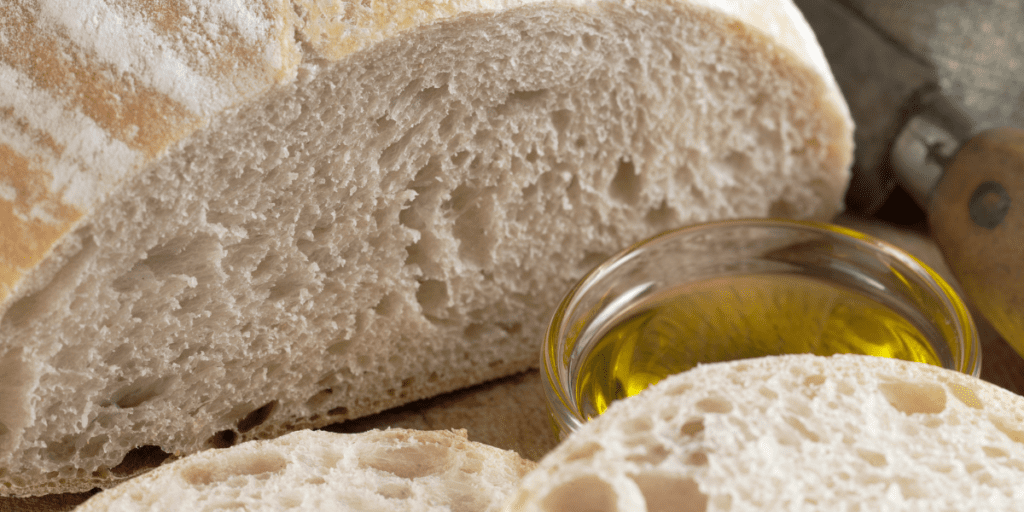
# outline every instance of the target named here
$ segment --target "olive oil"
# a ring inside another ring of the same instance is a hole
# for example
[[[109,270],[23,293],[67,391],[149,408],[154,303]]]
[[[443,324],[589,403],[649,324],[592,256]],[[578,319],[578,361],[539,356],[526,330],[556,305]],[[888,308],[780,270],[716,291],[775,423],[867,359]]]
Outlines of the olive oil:
[[[807,276],[786,274],[758,274],[710,280],[652,298],[622,314],[609,330],[597,335],[576,374],[576,400],[584,417],[591,418],[602,413],[611,401],[634,395],[669,375],[687,370],[699,363],[792,353],[827,355],[838,353],[857,353],[922,362],[942,366],[923,329],[892,308],[863,293]]]

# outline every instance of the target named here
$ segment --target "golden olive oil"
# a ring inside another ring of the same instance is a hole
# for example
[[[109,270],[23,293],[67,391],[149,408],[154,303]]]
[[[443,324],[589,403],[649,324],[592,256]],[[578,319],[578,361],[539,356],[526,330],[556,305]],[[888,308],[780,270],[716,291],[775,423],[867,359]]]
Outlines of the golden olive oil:
[[[613,400],[634,395],[669,375],[684,371],[700,363],[793,353],[828,355],[839,353],[858,353],[941,365],[940,360],[921,329],[892,308],[860,292],[807,276],[783,274],[764,274],[733,277],[707,281],[652,298],[627,312],[592,345],[579,368],[576,379],[577,401],[584,416],[590,418],[601,414]]]

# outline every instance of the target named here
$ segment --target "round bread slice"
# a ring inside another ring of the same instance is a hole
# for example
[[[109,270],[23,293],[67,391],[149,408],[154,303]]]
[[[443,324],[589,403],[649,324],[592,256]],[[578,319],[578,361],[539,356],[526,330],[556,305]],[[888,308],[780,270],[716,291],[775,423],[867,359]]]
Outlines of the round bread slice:
[[[1024,494],[1024,398],[973,377],[929,365],[860,355],[815,356],[792,355],[710,364],[668,378],[635,397],[614,403],[606,413],[582,427],[542,460],[537,469],[525,478],[506,510],[555,512],[570,511],[749,511],[1019,510]]]
[[[211,450],[180,459],[94,496],[80,506],[77,511],[136,511],[187,510],[193,512],[232,509],[278,511],[317,511],[321,510],[356,511],[453,511],[480,512],[496,510],[514,489],[516,484],[535,464],[511,452],[468,440],[465,431],[423,431],[403,429],[390,429],[351,434],[340,434],[309,430],[292,433],[270,441],[252,441],[224,449]]]

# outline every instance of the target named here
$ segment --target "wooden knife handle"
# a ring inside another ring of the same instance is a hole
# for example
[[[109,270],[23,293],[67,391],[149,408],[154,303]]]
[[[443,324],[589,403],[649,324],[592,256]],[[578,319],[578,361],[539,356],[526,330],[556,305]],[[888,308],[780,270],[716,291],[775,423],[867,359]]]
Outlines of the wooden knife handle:
[[[932,232],[947,261],[971,300],[1013,348],[1024,357],[1024,130],[1012,128],[998,128],[979,133],[966,142],[953,158],[935,189],[929,204],[929,220]]]

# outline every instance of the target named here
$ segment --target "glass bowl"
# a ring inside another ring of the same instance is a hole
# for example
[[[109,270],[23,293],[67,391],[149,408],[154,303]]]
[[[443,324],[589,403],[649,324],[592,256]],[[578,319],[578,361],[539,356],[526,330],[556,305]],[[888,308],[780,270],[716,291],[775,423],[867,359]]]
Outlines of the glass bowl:
[[[639,243],[615,255],[587,274],[569,291],[554,314],[542,346],[541,367],[547,402],[557,431],[564,436],[603,411],[611,401],[633,395],[666,376],[703,363],[791,353],[858,353],[926,362],[975,376],[980,373],[980,343],[966,305],[940,276],[917,259],[894,246],[864,234],[835,225],[798,221],[762,219],[707,223],[667,232]]]

